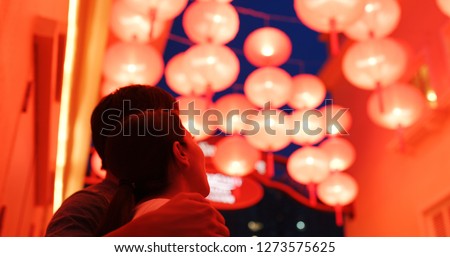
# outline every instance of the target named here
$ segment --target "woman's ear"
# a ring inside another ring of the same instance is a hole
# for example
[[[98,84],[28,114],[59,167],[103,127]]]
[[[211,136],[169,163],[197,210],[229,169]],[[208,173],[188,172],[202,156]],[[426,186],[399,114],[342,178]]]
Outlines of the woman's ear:
[[[187,150],[179,141],[175,141],[173,144],[173,149],[172,149],[176,164],[182,166],[180,167],[185,167],[189,166],[189,159],[187,154]]]

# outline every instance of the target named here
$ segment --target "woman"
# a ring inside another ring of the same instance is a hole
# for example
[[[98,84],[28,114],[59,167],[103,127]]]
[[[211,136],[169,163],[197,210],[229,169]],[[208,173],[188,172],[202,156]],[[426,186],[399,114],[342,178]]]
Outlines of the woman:
[[[91,237],[97,235],[99,228],[105,217],[111,202],[119,186],[118,181],[109,171],[108,165],[104,157],[106,140],[117,132],[113,128],[122,128],[123,118],[133,114],[138,114],[150,109],[172,109],[178,113],[178,104],[173,96],[161,88],[147,85],[130,85],[119,89],[103,98],[95,108],[91,117],[92,142],[102,161],[102,168],[106,170],[106,178],[102,182],[87,187],[73,194],[65,200],[59,209],[53,216],[47,228],[46,236],[58,237],[67,236],[87,236]],[[198,233],[212,236],[222,235],[227,237],[230,233],[224,224],[224,218],[204,197],[197,193],[182,193],[173,198],[161,208],[142,217],[134,220],[122,227],[108,234],[107,236],[191,236]],[[193,208],[197,211],[186,213],[182,222],[173,213],[178,213],[180,209],[186,209]],[[169,230],[166,226],[160,224],[175,224],[176,229]],[[161,228],[165,228],[162,235]],[[185,222],[194,220],[198,222]]]
[[[98,234],[103,235],[127,223],[134,217],[138,217],[146,213],[157,209],[179,193],[184,192],[197,192],[206,197],[209,193],[209,187],[205,171],[204,154],[188,131],[184,128],[178,115],[168,110],[151,110],[140,114],[128,116],[123,125],[122,132],[107,138],[105,150],[105,160],[108,164],[109,171],[119,179],[119,188],[112,201],[107,214],[100,227]],[[184,210],[180,210],[180,218],[182,219]]]

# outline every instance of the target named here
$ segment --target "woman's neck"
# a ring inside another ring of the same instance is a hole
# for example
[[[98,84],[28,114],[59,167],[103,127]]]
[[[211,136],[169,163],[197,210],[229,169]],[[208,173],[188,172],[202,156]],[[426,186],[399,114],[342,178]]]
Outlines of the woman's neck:
[[[163,192],[159,194],[145,197],[139,202],[142,202],[157,198],[161,198],[170,199],[172,198],[179,193],[188,191],[187,188],[187,187],[182,180],[178,179],[174,179],[170,184],[168,188]]]

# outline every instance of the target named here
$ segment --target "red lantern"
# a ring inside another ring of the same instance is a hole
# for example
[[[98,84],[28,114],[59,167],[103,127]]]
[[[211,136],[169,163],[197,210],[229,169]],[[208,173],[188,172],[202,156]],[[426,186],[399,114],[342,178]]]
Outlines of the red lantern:
[[[110,27],[112,31],[120,40],[125,41],[149,42],[154,40],[160,36],[164,30],[165,26],[163,22],[157,21],[151,21],[148,15],[143,14],[132,10],[122,1],[115,1],[113,4],[111,13],[110,22]]]
[[[239,28],[239,17],[237,11],[231,4],[227,3],[211,1],[205,2],[200,2],[196,1],[189,5],[183,16],[183,27],[187,36],[195,43],[205,43],[226,44],[236,37]]]
[[[426,105],[424,97],[418,89],[410,85],[401,83],[398,83],[379,91],[375,91],[369,98],[367,106],[369,116],[376,124],[389,129],[395,129],[408,127],[418,121]],[[378,98],[380,93],[382,95],[384,110],[380,111]]]
[[[249,124],[246,124],[243,119],[243,118],[247,110],[256,110],[255,106],[251,104],[245,96],[245,95],[234,93],[223,96],[217,100],[214,105],[217,110],[222,114],[223,120],[219,126],[222,131],[228,134],[240,134],[241,131],[250,128]]]
[[[103,72],[107,79],[112,80],[121,84],[132,84],[130,83],[156,85],[162,77],[164,69],[164,62],[161,54],[152,45],[129,42],[119,42],[109,47],[106,52],[103,65]]]
[[[208,127],[204,124],[205,114],[207,110],[211,103],[207,99],[203,97],[193,96],[181,96],[177,98],[178,104],[179,102],[180,118],[184,127],[194,136],[197,141],[200,141],[205,139],[215,132],[215,126]]]
[[[340,0],[323,0],[319,1],[315,0],[294,0],[294,8],[298,17],[305,25],[314,30],[321,32],[331,32],[333,28],[331,23],[334,22],[334,29],[337,31],[341,31],[356,20],[363,14],[364,8],[364,1],[358,0],[348,0],[344,1]]]
[[[287,170],[290,177],[295,181],[302,184],[308,185],[310,196],[310,200],[312,205],[316,205],[315,188],[315,184],[320,183],[328,177],[329,173],[329,157],[321,148],[308,146],[299,149],[294,152],[289,156],[287,164]]]
[[[207,89],[206,85],[198,85],[194,86],[194,85],[190,80],[188,73],[187,74],[184,58],[184,53],[179,53],[171,58],[168,62],[165,71],[165,77],[167,85],[176,93],[182,95],[201,95],[205,94]]]
[[[345,108],[342,106],[334,104],[329,104],[319,109],[320,113],[321,111],[324,116],[326,120],[327,134],[331,136],[347,135],[351,127],[352,123],[352,118],[348,108]]]
[[[320,144],[320,148],[322,148],[328,155],[330,159],[329,167],[332,172],[338,172],[343,171],[347,169],[352,165],[355,160],[355,150],[352,144],[347,140],[341,137],[334,137],[327,140]]]
[[[193,45],[185,52],[184,58],[186,73],[189,77],[192,86],[200,89],[195,89],[197,92],[203,90],[203,87],[215,92],[224,90],[232,85],[236,80],[238,76],[240,68],[239,60],[234,52],[226,46],[209,44]]]
[[[400,20],[401,10],[397,0],[368,0],[365,6],[365,11],[362,17],[345,29],[345,35],[355,40],[361,41],[369,39],[386,37],[396,28]]]
[[[337,54],[338,48],[338,44],[337,33],[343,31],[348,26],[357,20],[364,12],[364,0],[344,0],[346,1],[338,0],[294,0],[294,9],[299,19],[308,27],[319,32],[331,33],[331,51],[333,55]]]
[[[354,201],[357,195],[358,191],[358,186],[355,180],[349,175],[343,172],[337,172],[330,174],[330,176],[320,183],[317,188],[317,194],[319,199],[324,203],[330,206],[334,206],[336,213],[336,222],[340,227],[343,223],[342,214],[342,207],[349,204]]]
[[[265,109],[257,111],[257,114],[251,117],[247,117],[250,121],[252,128],[244,132],[249,143],[256,148],[267,152],[266,161],[266,176],[271,177],[273,176],[275,171],[274,166],[274,158],[273,153],[287,147],[291,141],[291,137],[287,134],[288,128],[288,118],[286,113],[277,109]]]
[[[251,145],[242,137],[242,136],[236,135],[223,138],[216,145],[216,151],[212,159],[213,162],[216,168],[223,173],[230,176],[245,176],[254,171],[254,167],[256,162],[261,159],[260,152]]]
[[[257,67],[266,66],[279,66],[285,63],[290,57],[292,50],[292,45],[289,36],[279,29],[271,27],[263,27],[265,28],[260,28],[251,32],[245,40],[243,49],[245,56],[250,63]]]
[[[403,46],[395,40],[387,38],[377,39],[360,42],[353,44],[346,52],[343,59],[343,73],[350,83],[362,89],[371,90],[382,87],[386,87],[395,82],[404,74],[407,66],[407,53]]]
[[[148,13],[155,17],[150,19],[160,20],[164,21],[173,19],[181,13],[185,8],[187,6],[188,0],[122,0],[131,8],[136,11],[144,13]]]
[[[286,104],[292,92],[292,78],[287,72],[280,68],[276,67],[263,67],[255,70],[248,76],[245,82],[244,89],[245,94],[250,101],[258,107],[262,107],[269,102],[273,108],[279,108]]]
[[[316,76],[308,74],[301,74],[293,77],[293,88],[292,93],[288,102],[291,107],[298,109],[308,109],[315,108],[321,104],[324,100],[326,95],[326,89],[324,84],[321,79]]]
[[[289,116],[290,131],[292,131],[292,140],[295,144],[302,145],[313,145],[321,141],[326,135],[326,123],[325,117],[322,113],[317,110],[308,110],[304,109],[295,111]]]
[[[280,150],[284,148],[290,144],[291,140],[290,136],[287,135],[287,127],[288,120],[286,113],[277,109],[264,109],[258,111],[258,114],[252,117],[252,127],[245,133],[247,141],[256,148],[264,151],[273,152]],[[258,124],[257,128],[253,123]]]
[[[100,178],[103,179],[106,177],[106,170],[102,169],[102,161],[100,157],[97,152],[97,151],[94,150],[91,156],[90,163],[92,172]]]
[[[450,17],[450,4],[448,0],[436,0],[436,3],[439,9],[446,15]]]

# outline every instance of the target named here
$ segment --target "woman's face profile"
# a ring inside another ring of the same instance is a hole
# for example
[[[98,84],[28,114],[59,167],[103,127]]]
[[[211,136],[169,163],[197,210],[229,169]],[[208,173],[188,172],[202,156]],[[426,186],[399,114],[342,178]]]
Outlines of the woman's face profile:
[[[190,162],[190,166],[187,168],[189,169],[186,178],[190,191],[197,192],[201,194],[206,197],[209,193],[210,189],[207,179],[205,168],[205,159],[204,154],[202,150],[197,143],[194,138],[190,133],[186,131],[184,138],[186,145],[187,154],[188,154]]]

